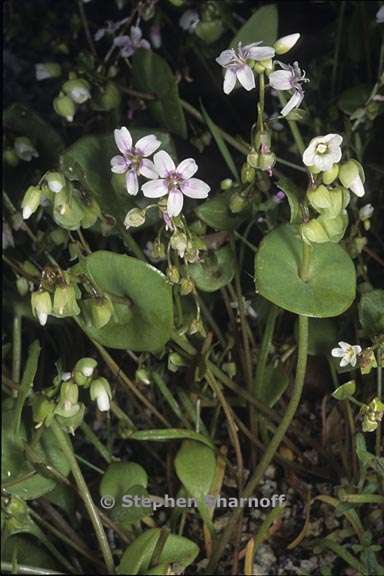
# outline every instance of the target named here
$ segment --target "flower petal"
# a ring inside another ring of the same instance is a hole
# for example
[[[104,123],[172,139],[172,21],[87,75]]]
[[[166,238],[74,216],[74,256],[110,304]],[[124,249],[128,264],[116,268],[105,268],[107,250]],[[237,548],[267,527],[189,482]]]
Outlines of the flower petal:
[[[192,177],[196,172],[198,170],[198,166],[193,158],[188,158],[184,160],[178,165],[176,170],[179,175],[181,175],[184,179],[188,179]]]
[[[167,206],[167,212],[170,217],[175,217],[179,215],[182,209],[183,205],[183,194],[177,189],[173,189],[169,194]]]
[[[252,90],[255,86],[255,79],[254,74],[250,67],[247,65],[243,65],[237,69],[236,74],[237,78],[242,86],[248,91]]]
[[[157,171],[160,177],[164,178],[171,172],[175,170],[175,166],[174,162],[169,154],[163,150],[161,150],[154,155],[154,163]]]
[[[129,195],[137,195],[139,188],[137,175],[135,171],[133,170],[129,170],[126,175],[126,187]]]
[[[352,346],[354,353],[357,355],[361,354],[362,350],[361,346],[357,345],[353,345],[355,346]]]
[[[155,135],[149,135],[141,138],[136,142],[135,148],[141,152],[144,157],[147,157],[151,155],[160,147],[161,143]]]
[[[132,139],[131,135],[129,131],[126,127],[122,127],[122,128],[114,130],[114,136],[116,144],[119,150],[124,154],[129,153],[132,147]]]
[[[304,94],[298,91],[294,91],[294,92],[290,99],[281,111],[281,115],[283,116],[287,116],[292,110],[298,107],[301,103],[304,97]]]
[[[158,179],[147,182],[143,184],[141,188],[143,193],[145,197],[150,198],[156,198],[164,196],[168,193],[168,188],[167,183],[165,179]]]
[[[180,188],[185,195],[192,198],[206,198],[211,188],[203,181],[196,178],[192,178],[185,181],[180,184]]]
[[[340,367],[344,367],[348,365],[350,362],[348,361],[350,360],[345,357],[343,357],[340,362]]]
[[[292,80],[293,76],[291,71],[285,70],[276,70],[269,75],[269,83],[272,88],[276,90],[288,90],[292,88]]]
[[[224,76],[224,81],[223,90],[225,94],[229,94],[233,89],[235,87],[236,81],[236,73],[231,69],[227,69]]]
[[[343,349],[339,348],[335,348],[331,350],[331,355],[334,357],[343,357],[345,353],[345,351]]]
[[[350,186],[350,190],[357,196],[360,197],[364,196],[365,192],[364,186],[360,176],[357,176],[353,181]]]
[[[235,57],[235,53],[233,49],[229,49],[221,52],[221,54],[216,59],[216,61],[219,65],[224,66],[228,65]]]
[[[121,174],[125,173],[128,169],[131,162],[124,157],[120,155],[115,155],[111,160],[111,170],[112,172],[117,174]]]
[[[158,178],[158,175],[155,168],[154,164],[151,160],[147,159],[143,159],[141,162],[139,171],[141,175],[145,177],[153,180]]]
[[[267,60],[274,57],[276,51],[271,47],[263,46],[265,47],[251,47],[245,46],[244,49],[247,58],[258,61]]]
[[[136,44],[137,43],[141,40],[142,36],[142,32],[139,26],[131,26],[130,31],[130,35],[132,42]]]

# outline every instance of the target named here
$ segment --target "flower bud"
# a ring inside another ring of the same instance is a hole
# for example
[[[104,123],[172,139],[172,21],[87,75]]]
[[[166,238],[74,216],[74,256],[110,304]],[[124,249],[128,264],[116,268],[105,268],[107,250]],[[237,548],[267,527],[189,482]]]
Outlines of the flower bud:
[[[82,203],[83,211],[83,216],[81,220],[81,227],[85,229],[89,228],[95,224],[97,220],[101,215],[101,210],[99,205],[97,201],[93,198],[87,198],[85,201],[84,198]]]
[[[241,173],[241,182],[244,184],[251,183],[254,181],[255,175],[255,168],[254,168],[247,163],[242,164]]]
[[[35,76],[37,81],[41,81],[47,79],[60,77],[61,73],[61,67],[58,63],[50,62],[48,63],[39,63],[35,65]]]
[[[26,137],[17,137],[14,142],[14,147],[16,154],[21,160],[29,162],[34,158],[40,157],[36,149],[33,145],[30,139]]]
[[[271,137],[269,132],[262,131],[258,131],[255,136],[254,141],[254,146],[256,150],[260,150],[260,149],[265,152],[266,152],[270,151],[271,143]]]
[[[301,225],[300,230],[301,236],[304,242],[308,244],[317,243],[324,243],[328,241],[328,236],[325,230],[321,224],[317,219],[313,219],[308,222]]]
[[[172,265],[170,266],[168,266],[166,273],[167,276],[170,282],[177,285],[180,279],[180,275],[177,267]]]
[[[18,277],[16,281],[16,285],[18,293],[23,297],[27,295],[29,291],[29,284],[27,280],[23,277]]]
[[[118,108],[121,102],[121,95],[119,90],[116,84],[112,81],[108,81],[105,86],[101,88],[100,92],[94,99],[92,103],[94,109],[104,111],[110,111],[114,109]]]
[[[4,149],[3,154],[3,159],[5,163],[12,167],[16,167],[19,163],[19,159],[14,149],[9,147]]]
[[[384,403],[381,402],[380,398],[375,397],[370,403],[362,408],[361,412],[364,417],[363,422],[362,428],[364,432],[370,432],[376,430],[379,424],[383,418],[384,412]]]
[[[52,314],[58,317],[69,317],[76,316],[80,313],[80,309],[77,303],[76,298],[76,291],[74,285],[63,284],[56,287],[54,294]]]
[[[108,324],[112,316],[113,310],[113,306],[111,301],[109,297],[105,296],[97,298],[91,298],[87,300],[88,308],[93,326],[97,329],[101,329],[103,327]]]
[[[345,210],[334,218],[331,218],[326,215],[319,216],[318,220],[326,232],[329,241],[334,243],[338,243],[343,237],[348,224],[348,216]]]
[[[255,169],[257,169],[259,166],[259,154],[253,149],[247,156],[247,164],[251,167]]]
[[[168,359],[168,370],[174,373],[178,371],[180,367],[181,368],[186,366],[186,363],[183,357],[179,354],[175,352],[173,352],[169,354]]]
[[[339,173],[339,165],[337,164],[333,164],[333,166],[328,170],[322,173],[322,180],[325,185],[329,185],[333,183],[337,177]]]
[[[170,244],[172,248],[173,249],[178,252],[179,257],[183,259],[186,249],[187,249],[188,241],[186,234],[182,232],[176,231],[172,236],[170,240]]]
[[[193,282],[188,278],[182,278],[181,282],[180,283],[180,293],[183,297],[184,296],[188,295],[193,292],[194,286]]]
[[[92,401],[96,400],[99,411],[108,411],[110,408],[110,400],[112,397],[112,395],[109,383],[104,377],[99,377],[92,382],[90,388],[90,397]]]
[[[230,178],[226,178],[220,182],[220,189],[223,191],[225,191],[231,188],[233,184],[233,180]]]
[[[261,154],[260,153],[258,165],[259,163],[259,168],[264,171],[268,171],[272,169],[276,162],[276,155],[272,152],[268,152],[270,153]]]
[[[138,227],[145,223],[145,210],[143,210],[138,208],[134,208],[130,210],[129,210],[124,220],[124,225],[127,229],[131,227]]]
[[[66,184],[65,177],[61,173],[57,172],[48,172],[46,175],[46,180],[49,188],[53,193],[57,193],[61,191],[62,189]]]
[[[30,186],[27,190],[23,198],[21,206],[22,210],[23,219],[25,220],[29,219],[32,214],[37,210],[40,204],[41,192],[40,188],[34,186]]]
[[[52,230],[50,234],[50,237],[53,242],[57,247],[66,243],[68,238],[68,235],[66,231],[60,228],[55,228],[57,229]]]
[[[300,38],[300,33],[295,33],[283,37],[279,39],[272,45],[275,50],[275,55],[282,55],[290,51]]]
[[[48,427],[52,418],[54,413],[55,407],[54,403],[49,400],[41,394],[35,394],[32,398],[32,407],[33,421],[37,424],[36,428],[40,427],[44,422]]]
[[[60,116],[64,117],[68,122],[72,122],[76,111],[75,105],[71,98],[62,93],[60,93],[53,101],[53,107],[56,113]]]
[[[87,101],[91,97],[90,90],[90,83],[83,79],[78,78],[66,81],[63,85],[62,90],[71,100],[77,104],[82,104]]]
[[[63,382],[60,389],[60,400],[74,405],[77,404],[79,396],[79,392],[77,384],[71,379]]]
[[[350,190],[359,197],[363,197],[365,193],[364,186],[364,180],[365,180],[363,168],[361,166],[356,160],[350,160],[340,166],[339,174],[339,178],[344,187],[351,189]]]
[[[150,378],[149,373],[145,368],[140,368],[136,370],[135,377],[136,381],[148,385],[152,382]]]
[[[377,368],[377,363],[376,358],[374,352],[371,348],[365,348],[361,353],[359,357],[359,366],[360,370],[363,375],[370,373],[373,368]]]
[[[97,366],[97,362],[94,358],[86,357],[79,360],[76,364],[73,371],[74,375],[75,382],[80,386],[84,385],[84,378],[89,379],[92,377]]]
[[[59,403],[55,410],[56,418],[61,427],[66,431],[73,434],[77,428],[82,423],[84,416],[85,411],[85,407],[83,403],[76,404],[72,411],[73,415],[69,415],[69,411],[64,412],[65,416],[61,413],[64,407]]]
[[[238,192],[234,192],[231,196],[230,198],[229,207],[231,212],[235,214],[240,213],[245,208],[249,201]]]
[[[200,319],[195,318],[192,321],[189,328],[188,333],[190,335],[198,334],[203,337],[206,337],[207,334],[204,325]]]
[[[365,221],[371,218],[372,215],[374,211],[374,206],[373,208],[372,204],[368,204],[364,206],[359,210],[359,218],[361,221]]]
[[[50,294],[44,290],[40,290],[31,294],[31,305],[33,316],[38,318],[40,324],[43,326],[46,324],[48,316],[52,310],[52,303]]]

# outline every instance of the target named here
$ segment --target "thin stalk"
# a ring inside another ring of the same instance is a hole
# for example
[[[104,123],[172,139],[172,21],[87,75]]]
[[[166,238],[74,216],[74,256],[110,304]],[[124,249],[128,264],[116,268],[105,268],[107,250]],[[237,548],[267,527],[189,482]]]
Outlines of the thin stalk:
[[[21,366],[22,344],[22,318],[20,314],[16,311],[14,315],[13,322],[13,332],[12,339],[13,337],[12,356],[12,379],[16,384],[20,384]]]
[[[300,315],[299,317],[298,338],[298,355],[295,382],[293,391],[285,413],[278,427],[261,460],[255,470],[244,490],[241,496],[247,498],[251,497],[255,491],[266,470],[273,458],[293,419],[301,398],[304,384],[307,362],[308,340],[308,318]],[[237,508],[230,520],[215,547],[206,571],[207,575],[215,572],[215,568],[231,538],[233,530],[241,514],[241,508]]]
[[[310,277],[310,267],[312,247],[306,243],[304,241],[302,244],[303,247],[302,260],[300,267],[299,273],[300,277],[304,282],[308,282],[308,281]]]
[[[106,462],[109,464],[112,462],[112,456],[110,452],[102,443],[86,422],[83,421],[80,426],[83,432],[85,437],[94,447]]]
[[[64,575],[64,573],[39,567],[30,566],[23,564],[17,564],[17,573],[23,575],[23,574],[27,575],[46,576]],[[7,573],[14,574],[14,568],[12,563],[3,561],[1,563],[1,571]]]
[[[276,320],[279,313],[279,308],[274,305],[272,305],[269,311],[267,318],[260,349],[256,370],[256,375],[253,384],[252,394],[259,399],[261,387],[265,376],[265,371],[268,355],[270,348],[274,331]],[[251,429],[253,434],[257,436],[257,412],[254,406],[252,406],[251,415]]]
[[[75,456],[71,442],[67,434],[60,427],[55,418],[52,419],[51,428],[57,440],[64,455],[70,465],[73,476],[75,480],[81,497],[86,508],[95,531],[96,536],[105,562],[108,573],[114,574],[114,564],[111,550],[97,509],[94,503]]]
[[[339,61],[340,50],[342,37],[342,31],[346,2],[343,0],[340,4],[337,32],[333,62],[332,76],[331,85],[331,93],[334,97],[336,87],[337,73],[337,69]]]
[[[258,123],[261,131],[265,130],[264,129],[264,113],[265,91],[265,77],[264,72],[260,74],[259,75],[259,91],[258,114]]]
[[[78,0],[78,3],[80,15],[82,22],[85,34],[87,39],[88,45],[91,51],[96,58],[97,58],[97,53],[89,27],[83,4],[83,0]]]
[[[377,396],[381,402],[382,400],[383,387],[382,380],[382,364],[381,351],[380,346],[377,351]],[[381,434],[382,424],[383,423],[379,422],[376,431],[376,439],[375,448],[377,457],[380,457],[381,451]]]

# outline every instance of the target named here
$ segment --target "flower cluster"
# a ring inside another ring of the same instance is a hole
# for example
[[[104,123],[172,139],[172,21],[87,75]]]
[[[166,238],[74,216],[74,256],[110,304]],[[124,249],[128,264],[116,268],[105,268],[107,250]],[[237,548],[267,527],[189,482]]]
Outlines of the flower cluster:
[[[111,158],[111,170],[115,173],[126,175],[126,187],[129,194],[136,195],[139,190],[138,176],[143,176],[149,180],[140,187],[146,198],[158,198],[168,196],[166,214],[171,218],[178,216],[181,212],[183,207],[184,196],[199,199],[206,198],[210,190],[209,186],[201,180],[193,177],[198,168],[194,159],[188,158],[179,163],[177,167],[169,154],[163,150],[153,153],[160,147],[161,143],[154,135],[149,135],[140,139],[134,145],[130,132],[125,126],[114,131],[116,145],[122,154]],[[132,223],[132,216],[141,219],[137,208],[135,214],[127,213],[129,217],[127,221]],[[153,154],[153,161],[148,158]]]
[[[64,117],[68,122],[72,122],[73,120],[78,106],[83,104],[91,98],[90,85],[86,79],[76,77],[75,73],[71,73],[69,79],[65,82],[63,84],[60,92],[53,102],[53,108],[58,115]]]
[[[303,240],[307,243],[339,242],[344,235],[348,222],[346,208],[350,200],[350,191],[359,197],[364,196],[364,174],[363,169],[357,161],[352,159],[340,164],[342,157],[341,145],[343,138],[337,134],[329,134],[313,138],[303,154],[303,162],[309,169],[312,179],[311,189],[307,193],[307,198],[311,206],[320,215],[301,225],[301,233]]]

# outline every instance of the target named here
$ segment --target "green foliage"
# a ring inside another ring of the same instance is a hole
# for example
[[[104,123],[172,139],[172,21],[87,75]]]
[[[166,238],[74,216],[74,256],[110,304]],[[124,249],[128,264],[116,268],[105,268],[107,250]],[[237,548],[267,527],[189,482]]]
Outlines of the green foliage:
[[[218,249],[216,253],[205,255],[203,262],[190,265],[190,274],[197,287],[204,292],[213,292],[218,290],[228,284],[233,279],[234,273],[234,255],[231,247],[228,246]]]
[[[242,26],[233,39],[231,43],[231,47],[236,47],[240,41],[244,46],[245,45],[255,42],[263,42],[265,45],[270,46],[277,40],[278,26],[278,14],[276,5],[272,4],[271,4],[258,8],[243,26]]]

